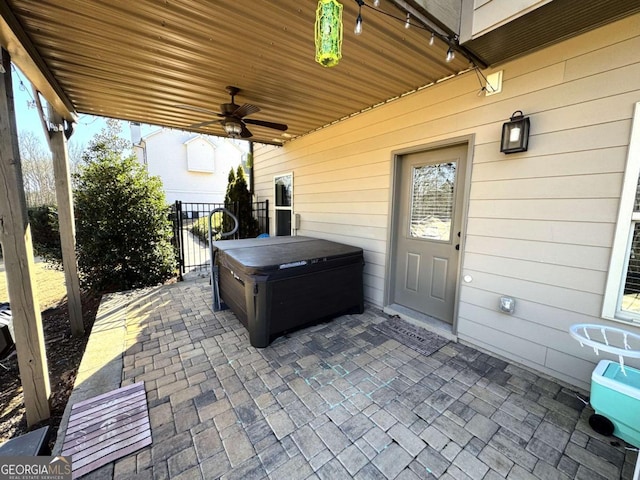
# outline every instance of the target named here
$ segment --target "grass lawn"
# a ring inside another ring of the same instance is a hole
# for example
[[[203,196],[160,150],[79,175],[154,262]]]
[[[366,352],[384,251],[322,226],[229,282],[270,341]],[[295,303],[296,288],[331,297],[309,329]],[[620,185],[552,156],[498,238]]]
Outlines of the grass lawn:
[[[55,269],[45,262],[39,261],[35,263],[35,271],[36,293],[40,306],[41,311],[57,306],[61,301],[66,299],[66,289],[63,271]],[[7,290],[7,280],[3,261],[0,259],[0,303],[5,302],[9,302],[9,298]]]
[[[51,418],[29,428],[27,426],[22,387],[15,349],[11,350],[6,358],[0,358],[0,444],[9,439],[41,426],[48,425],[50,429],[49,447],[53,446],[64,410],[74,385],[76,375],[99,304],[100,297],[82,293],[82,309],[86,335],[79,337],[71,337],[70,330],[64,273],[50,267],[47,263],[38,261],[35,265],[34,275],[36,292],[42,313],[42,321],[51,387],[50,403],[51,407]],[[9,301],[4,263],[0,260],[0,303]]]

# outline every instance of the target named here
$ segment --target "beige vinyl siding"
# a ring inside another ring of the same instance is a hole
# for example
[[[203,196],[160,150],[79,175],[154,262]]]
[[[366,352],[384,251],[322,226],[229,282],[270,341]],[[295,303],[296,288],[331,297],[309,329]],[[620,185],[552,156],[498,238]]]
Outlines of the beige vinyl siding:
[[[595,362],[608,355],[595,356],[593,350],[582,348],[566,334],[570,325],[579,322],[608,323],[599,318],[626,158],[633,104],[640,99],[640,55],[636,52],[623,58],[619,51],[638,44],[638,37],[625,40],[616,39],[615,46],[592,45],[594,51],[566,59],[562,84],[526,95],[541,110],[532,117],[535,127],[527,158],[510,157],[500,160],[483,153],[489,144],[476,147],[464,271],[474,277],[474,282],[462,287],[458,329],[460,338],[531,366],[588,389],[590,374]],[[516,315],[508,316],[496,312],[496,300],[502,293],[517,297]],[[637,17],[630,21],[636,28],[627,32],[637,36]],[[602,31],[583,36],[601,37]],[[613,26],[602,30],[614,35]]]
[[[568,334],[568,327],[577,322],[606,323],[600,316],[630,134],[633,105],[640,100],[640,16],[636,15],[501,66],[504,71],[502,94],[478,97],[479,83],[473,71],[429,87],[287,143],[283,148],[256,147],[256,190],[260,199],[272,198],[273,174],[294,171],[295,212],[301,215],[300,235],[323,237],[365,248],[365,300],[382,307],[387,269],[392,161],[393,152],[472,135],[473,163],[461,271],[472,276],[471,283],[461,283],[457,330],[458,338],[585,388],[589,385],[589,372],[598,359],[591,349],[582,349]],[[516,109],[532,117],[529,152],[506,156],[499,152],[500,127]],[[510,317],[497,310],[499,296],[504,294],[516,297],[516,313]]]
[[[535,241],[572,245],[577,243],[594,246],[609,247],[613,236],[614,224],[609,224],[582,222],[542,221],[527,219],[486,218],[474,218],[468,220],[468,230],[473,231],[475,235],[489,237],[494,235],[496,231],[501,231],[501,238]]]

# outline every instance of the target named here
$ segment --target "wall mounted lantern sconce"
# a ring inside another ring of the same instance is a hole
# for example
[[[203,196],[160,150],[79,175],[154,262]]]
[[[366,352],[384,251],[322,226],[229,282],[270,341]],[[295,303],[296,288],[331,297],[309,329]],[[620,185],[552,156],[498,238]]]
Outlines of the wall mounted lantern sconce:
[[[525,117],[522,111],[517,111],[512,114],[509,122],[504,123],[502,129],[502,134],[500,151],[506,154],[527,151],[528,145],[530,126],[530,121],[529,117]]]

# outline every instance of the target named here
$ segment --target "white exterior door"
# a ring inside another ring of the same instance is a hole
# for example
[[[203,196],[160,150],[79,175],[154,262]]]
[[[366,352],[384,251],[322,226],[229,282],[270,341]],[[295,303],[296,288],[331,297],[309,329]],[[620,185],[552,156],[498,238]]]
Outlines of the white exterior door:
[[[453,320],[456,294],[462,220],[462,207],[464,188],[464,175],[467,151],[465,145],[410,154],[400,157],[399,180],[396,191],[396,227],[393,258],[394,284],[392,290],[392,302],[451,324]]]

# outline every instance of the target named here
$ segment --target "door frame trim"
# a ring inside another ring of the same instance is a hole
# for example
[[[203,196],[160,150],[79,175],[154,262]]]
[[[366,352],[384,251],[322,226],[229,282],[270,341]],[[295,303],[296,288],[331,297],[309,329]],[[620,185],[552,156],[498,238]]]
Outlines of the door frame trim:
[[[391,151],[391,164],[387,231],[385,277],[383,297],[383,309],[391,305],[392,292],[395,285],[395,280],[392,265],[395,261],[396,238],[398,227],[397,211],[398,203],[397,195],[400,177],[400,158],[408,154],[438,150],[461,145],[465,145],[467,149],[466,167],[464,173],[463,197],[461,215],[460,256],[456,274],[457,276],[453,320],[450,334],[457,336],[460,291],[465,252],[468,218],[469,202],[475,134],[471,134],[399,149]]]

